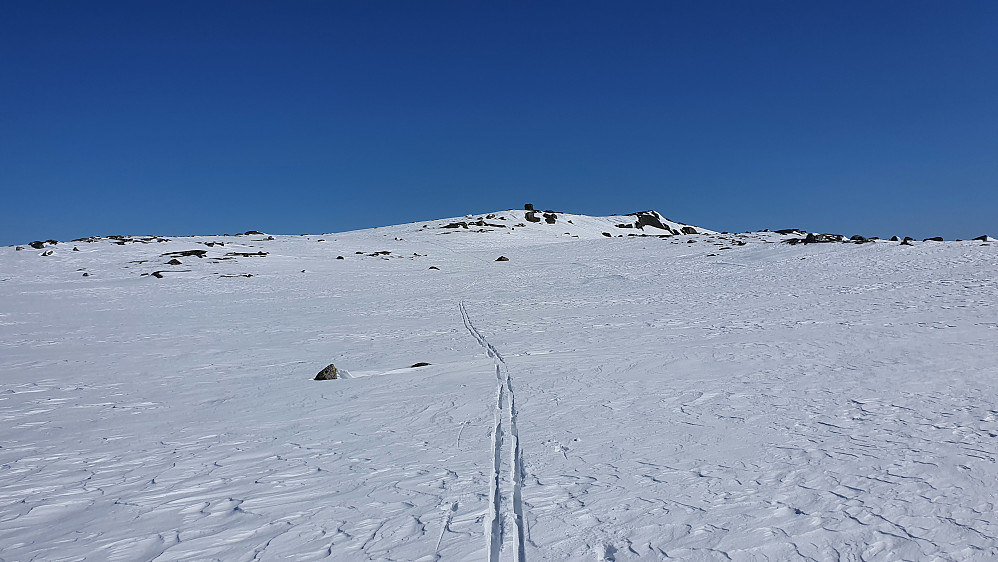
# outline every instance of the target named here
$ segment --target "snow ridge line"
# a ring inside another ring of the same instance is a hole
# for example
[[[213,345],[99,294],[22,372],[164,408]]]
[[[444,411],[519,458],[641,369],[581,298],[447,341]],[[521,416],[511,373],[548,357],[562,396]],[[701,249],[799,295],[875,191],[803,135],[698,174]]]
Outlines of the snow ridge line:
[[[493,450],[493,464],[490,479],[490,505],[486,539],[490,562],[498,562],[506,539],[506,527],[515,528],[515,562],[525,562],[525,522],[522,504],[523,463],[517,428],[517,413],[511,377],[504,358],[492,344],[488,342],[472,323],[465,304],[461,302],[459,306],[465,326],[470,333],[494,360],[496,368],[497,386],[495,417],[492,442]],[[509,490],[505,500],[506,509],[503,509],[502,480],[502,451],[504,440],[509,442]],[[504,427],[503,420],[504,413],[508,422]]]

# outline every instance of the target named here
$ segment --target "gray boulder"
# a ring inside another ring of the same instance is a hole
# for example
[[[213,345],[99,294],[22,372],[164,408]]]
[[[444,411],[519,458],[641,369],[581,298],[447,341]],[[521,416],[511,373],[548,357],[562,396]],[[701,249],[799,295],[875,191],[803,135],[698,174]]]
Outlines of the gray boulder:
[[[317,374],[313,380],[335,380],[339,378],[338,374],[338,370],[334,364],[330,364],[323,369]]]

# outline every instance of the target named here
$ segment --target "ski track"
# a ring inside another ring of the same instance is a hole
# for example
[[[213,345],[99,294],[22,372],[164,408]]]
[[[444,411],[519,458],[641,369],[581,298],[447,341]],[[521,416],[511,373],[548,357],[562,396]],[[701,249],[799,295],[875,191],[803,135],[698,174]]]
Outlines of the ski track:
[[[507,537],[508,530],[515,532],[512,540],[515,553],[512,559],[518,562],[525,562],[525,522],[522,498],[522,490],[524,469],[517,425],[517,414],[514,389],[507,365],[502,355],[480,332],[472,322],[465,303],[461,302],[459,306],[465,327],[494,361],[497,383],[494,424],[492,433],[493,471],[490,477],[490,500],[489,519],[486,530],[486,548],[490,562],[496,562],[508,557],[503,556],[506,546],[511,541]],[[509,476],[506,483],[507,491],[504,497],[502,490],[503,443],[509,443],[507,456]]]

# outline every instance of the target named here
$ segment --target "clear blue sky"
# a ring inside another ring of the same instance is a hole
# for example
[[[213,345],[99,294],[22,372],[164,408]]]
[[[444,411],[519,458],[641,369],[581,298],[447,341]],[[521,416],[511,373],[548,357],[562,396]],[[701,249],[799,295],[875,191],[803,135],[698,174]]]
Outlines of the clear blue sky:
[[[876,1],[424,2],[211,2],[60,2],[4,0],[0,10],[0,244],[112,234],[210,234],[256,229],[276,233],[329,232],[511,208],[533,201],[538,207],[595,215],[657,209],[670,218],[729,232],[792,227],[846,234],[969,237],[998,231],[998,1]]]

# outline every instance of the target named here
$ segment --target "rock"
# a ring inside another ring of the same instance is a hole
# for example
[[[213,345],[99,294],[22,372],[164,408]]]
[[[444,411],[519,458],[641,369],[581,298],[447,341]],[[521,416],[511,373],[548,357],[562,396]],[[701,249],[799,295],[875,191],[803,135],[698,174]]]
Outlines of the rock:
[[[904,237],[906,238],[902,241],[901,241],[900,245],[906,245],[911,246],[914,244],[911,244],[911,239],[907,237]]]
[[[79,251],[80,251],[78,247],[74,246],[72,251],[78,252]]]
[[[773,231],[779,234],[784,235],[794,234],[800,232],[805,232],[798,229],[783,229],[779,230]]]
[[[341,256],[337,256],[335,259],[339,260],[343,260],[345,259],[344,256],[340,255]]]
[[[557,215],[555,213],[551,212],[545,212],[543,215],[544,218],[547,224],[555,224],[557,219]]]
[[[612,237],[612,235],[608,232],[602,232],[602,235],[606,237]]]
[[[265,233],[258,231],[254,230],[250,230],[245,232],[245,235],[262,235]]]
[[[634,228],[634,225],[629,223],[621,223],[623,224],[618,224],[614,225],[615,227],[620,228]]]
[[[338,370],[334,364],[330,364],[323,369],[317,374],[313,380],[334,380],[338,379]]]
[[[455,223],[450,223],[441,227],[442,228],[463,228],[467,229],[468,227],[468,223],[466,222],[453,222]]]
[[[45,244],[44,242],[40,241],[34,241],[28,244],[31,248],[37,249],[43,249]]]
[[[687,240],[687,243],[695,243],[696,241],[697,240],[689,239],[691,240]]]
[[[276,239],[272,236],[268,236],[266,240],[271,241],[275,240]]]
[[[23,249],[23,247],[21,246],[16,246],[15,249],[15,251],[22,251]]]
[[[697,230],[693,227],[689,226],[683,226],[681,229],[682,234],[694,235],[699,234]]]
[[[858,243],[864,243],[869,241],[866,237],[859,235],[854,235],[850,237],[850,241],[852,241]]]
[[[230,252],[226,253],[226,256],[241,257],[263,257],[269,255],[268,252],[259,251],[261,252]]]
[[[981,235],[981,236],[973,238],[972,240],[977,241],[988,241],[989,237],[988,235]]]
[[[151,273],[151,275],[157,278],[163,278],[162,272],[158,271],[155,271]]]
[[[58,243],[58,241],[51,239],[45,241],[46,244],[55,245],[59,244]]]
[[[896,234],[889,239],[889,241],[893,241],[895,242],[899,241],[899,238]]]
[[[808,233],[804,240],[804,244],[817,243],[824,243],[839,242],[843,241],[844,237],[843,235],[835,234],[820,234]]]
[[[431,365],[430,363],[426,362],[418,362],[414,364],[409,368],[415,368],[427,366]]]
[[[438,270],[440,269],[436,266],[431,266],[427,269],[432,270]]]
[[[942,237],[929,237],[931,238],[927,238],[923,239],[923,242],[932,241],[940,242],[944,241]]]
[[[47,250],[41,254],[39,255],[44,256],[50,256],[54,254],[53,250]]]
[[[161,257],[180,257],[195,256],[199,258],[204,258],[208,252],[205,250],[187,250],[185,251],[171,252],[162,254]]]
[[[534,211],[534,205],[530,203],[528,203],[524,205],[524,210],[529,211]]]
[[[502,261],[509,261],[509,258],[508,258],[504,256],[499,256],[495,261],[499,262]]]
[[[526,213],[525,217],[527,221],[532,222],[540,222],[540,218],[536,216],[536,212],[531,210]]]
[[[643,212],[633,213],[637,220],[635,224],[637,228],[642,229],[646,226],[662,229],[671,232],[669,228],[661,222],[657,214],[652,211],[645,211]]]
[[[179,260],[175,258],[174,258],[167,262],[167,265],[182,265],[182,262]]]
[[[81,275],[84,277],[88,277],[89,275],[89,273],[85,272]]]

